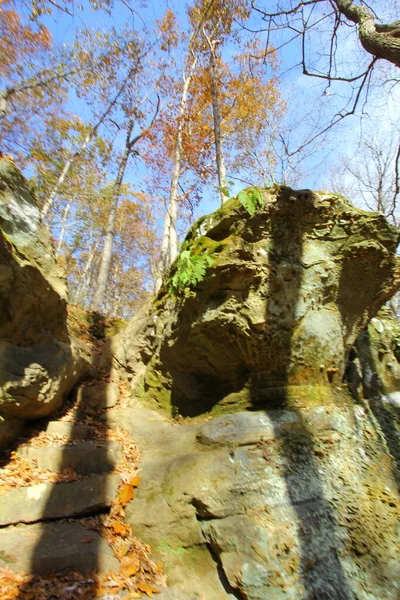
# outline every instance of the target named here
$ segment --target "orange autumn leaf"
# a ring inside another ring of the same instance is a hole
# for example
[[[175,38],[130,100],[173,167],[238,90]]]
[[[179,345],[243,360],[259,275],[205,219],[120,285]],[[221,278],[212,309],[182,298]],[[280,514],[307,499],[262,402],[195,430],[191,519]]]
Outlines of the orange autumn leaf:
[[[134,487],[135,488],[139,486],[140,480],[141,479],[140,476],[134,476],[130,481],[130,485]]]
[[[135,556],[126,556],[121,560],[121,564],[119,569],[119,573],[127,577],[131,577],[137,573],[140,566],[140,560]]]
[[[112,527],[113,531],[116,535],[120,535],[121,537],[125,537],[132,534],[131,529],[129,526],[118,521],[112,523]]]
[[[137,587],[140,591],[145,592],[147,596],[152,597],[154,593],[155,594],[161,593],[160,592],[160,590],[151,586],[145,582],[140,582]]]
[[[123,508],[127,504],[133,499],[134,495],[133,486],[129,484],[124,484],[121,488],[119,492],[118,499],[119,497],[119,502]]]

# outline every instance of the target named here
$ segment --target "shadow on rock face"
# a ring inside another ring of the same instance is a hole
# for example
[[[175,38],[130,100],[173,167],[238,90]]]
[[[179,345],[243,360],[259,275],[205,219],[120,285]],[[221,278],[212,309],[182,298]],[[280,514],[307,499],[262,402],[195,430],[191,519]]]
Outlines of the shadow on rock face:
[[[24,420],[44,417],[60,406],[85,370],[86,366],[68,330],[65,278],[54,257],[49,233],[41,223],[38,209],[25,180],[13,164],[5,159],[0,159],[0,384],[0,415],[8,421],[1,426],[0,441],[2,445],[12,440],[11,431],[15,434],[22,426]]]

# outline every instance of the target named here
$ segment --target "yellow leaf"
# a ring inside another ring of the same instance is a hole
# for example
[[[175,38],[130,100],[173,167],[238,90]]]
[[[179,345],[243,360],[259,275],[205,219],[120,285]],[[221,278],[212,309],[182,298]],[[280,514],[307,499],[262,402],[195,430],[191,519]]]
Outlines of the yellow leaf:
[[[119,570],[120,574],[127,577],[131,577],[136,574],[140,566],[140,560],[135,556],[131,555],[123,557]]]
[[[125,484],[120,488],[119,495],[119,502],[123,507],[127,504],[133,499],[134,495],[133,486],[129,484]]]
[[[130,485],[134,487],[135,488],[139,486],[140,480],[141,479],[140,476],[134,476],[130,481]]]
[[[146,593],[147,596],[151,597],[154,595],[152,594],[157,594],[161,591],[151,586],[145,582],[142,582],[138,584],[138,589],[143,592]]]
[[[118,521],[112,523],[112,528],[115,534],[124,537],[125,537],[132,534],[131,529],[129,526]]]

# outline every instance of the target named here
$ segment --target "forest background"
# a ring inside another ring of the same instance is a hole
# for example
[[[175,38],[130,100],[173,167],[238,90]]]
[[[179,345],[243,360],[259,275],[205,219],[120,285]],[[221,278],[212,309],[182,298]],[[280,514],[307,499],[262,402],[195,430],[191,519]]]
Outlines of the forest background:
[[[161,279],[176,257],[185,231],[196,218],[218,208],[226,199],[246,187],[282,184],[342,193],[361,208],[381,211],[397,225],[400,194],[400,105],[399,64],[364,50],[357,26],[338,9],[338,2],[323,0],[296,1],[193,0],[185,4],[172,0],[138,2],[134,0],[0,0],[0,123],[1,153],[11,156],[30,181],[44,221],[52,231],[54,249],[68,274],[71,303],[127,319],[160,286]],[[397,23],[400,13],[397,1],[346,2],[366,8],[377,23]]]

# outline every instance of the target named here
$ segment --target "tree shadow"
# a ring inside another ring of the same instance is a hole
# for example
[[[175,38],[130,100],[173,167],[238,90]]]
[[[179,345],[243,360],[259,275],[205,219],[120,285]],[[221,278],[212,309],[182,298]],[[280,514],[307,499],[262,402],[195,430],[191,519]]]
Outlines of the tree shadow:
[[[303,389],[305,379],[302,374],[302,365],[295,364],[299,355],[294,355],[293,348],[296,326],[299,322],[299,304],[302,300],[301,289],[305,270],[302,264],[304,238],[312,220],[313,208],[305,193],[302,198],[296,200],[299,211],[295,210],[288,196],[279,196],[276,206],[277,210],[271,216],[271,243],[269,253],[270,275],[266,309],[266,323],[273,321],[276,334],[274,352],[280,357],[274,374],[255,374],[251,387],[252,403],[255,408],[263,408],[273,424],[283,462],[283,474],[286,484],[288,498],[297,518],[300,561],[300,575],[307,600],[345,600],[354,598],[338,555],[340,545],[333,508],[325,497],[323,483],[315,456],[315,438],[299,406],[308,403],[307,388]],[[282,408],[288,408],[297,415],[296,431],[283,432],[277,424],[276,413],[277,404]],[[302,498],[300,478],[308,489],[307,499]]]
[[[58,474],[71,473],[71,482],[53,483],[47,497],[40,522],[23,526],[28,531],[35,531],[32,535],[35,542],[30,554],[30,568],[31,582],[21,587],[15,600],[23,600],[33,597],[34,583],[41,577],[45,582],[64,574],[72,578],[66,586],[65,598],[79,597],[74,590],[79,587],[79,582],[91,581],[90,589],[95,597],[98,586],[96,577],[99,571],[104,572],[110,570],[105,563],[104,549],[107,545],[96,530],[97,526],[92,519],[101,513],[107,512],[110,501],[107,493],[111,474],[116,463],[110,456],[110,444],[107,434],[107,411],[98,410],[97,405],[101,408],[106,405],[106,398],[99,393],[96,397],[96,408],[92,403],[88,404],[84,395],[73,398],[50,419],[53,423],[69,410],[74,417],[74,421],[69,421],[68,442],[56,447],[58,462]],[[100,439],[93,426],[98,421],[101,425],[102,434]],[[109,367],[100,373],[104,381],[109,374]],[[101,338],[102,334],[97,323],[96,337]],[[79,506],[78,513],[75,506]]]

